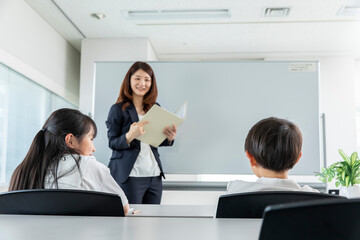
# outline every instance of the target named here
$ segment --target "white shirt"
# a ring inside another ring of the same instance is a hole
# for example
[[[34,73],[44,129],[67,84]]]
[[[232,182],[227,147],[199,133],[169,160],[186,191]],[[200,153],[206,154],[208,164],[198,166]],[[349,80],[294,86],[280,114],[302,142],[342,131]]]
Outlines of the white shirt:
[[[227,194],[236,193],[250,192],[261,191],[296,191],[315,192],[319,192],[319,191],[310,187],[306,185],[302,187],[293,180],[287,179],[269,178],[261,177],[255,182],[248,182],[240,180],[230,181],[227,186]]]
[[[125,206],[128,202],[127,198],[123,191],[116,182],[111,175],[108,167],[101,163],[96,160],[94,156],[87,156],[79,155],[73,154],[75,155],[65,155],[59,162],[57,173],[58,179],[58,189],[76,189],[96,191],[117,194],[121,197],[122,203]],[[44,185],[46,189],[53,189],[57,188],[54,182],[54,176],[49,172],[46,176]],[[80,157],[79,168],[77,166],[74,156],[76,159]]]
[[[160,176],[160,169],[152,151],[149,145],[145,143],[141,142],[140,143],[140,150],[139,154],[131,171],[129,175],[131,177],[149,177]],[[143,117],[143,115],[138,115],[140,121]]]

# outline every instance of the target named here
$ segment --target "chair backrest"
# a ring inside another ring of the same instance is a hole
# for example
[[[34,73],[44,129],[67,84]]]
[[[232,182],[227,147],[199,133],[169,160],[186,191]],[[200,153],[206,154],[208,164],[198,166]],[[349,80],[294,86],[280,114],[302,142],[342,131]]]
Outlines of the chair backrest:
[[[319,200],[302,202],[287,204],[280,206],[269,206],[265,209],[263,221],[260,234],[260,240],[270,240],[274,239],[278,240],[293,239],[291,240],[315,239],[338,240],[338,239],[355,240],[360,239],[360,220],[359,216],[360,210],[360,199],[353,199],[349,200]]]
[[[19,214],[42,215],[65,215],[88,216],[124,216],[124,212],[122,202],[120,196],[113,194],[100,192],[79,190],[55,189],[41,189],[37,190],[31,190],[15,191],[3,193],[0,194],[0,214]]]
[[[216,218],[262,218],[264,210],[267,206],[275,204],[282,204],[292,202],[306,201],[310,200],[325,199],[347,199],[341,196],[321,193],[308,192],[290,191],[262,191],[260,192],[256,192],[240,193],[223,195],[219,197],[216,215]]]

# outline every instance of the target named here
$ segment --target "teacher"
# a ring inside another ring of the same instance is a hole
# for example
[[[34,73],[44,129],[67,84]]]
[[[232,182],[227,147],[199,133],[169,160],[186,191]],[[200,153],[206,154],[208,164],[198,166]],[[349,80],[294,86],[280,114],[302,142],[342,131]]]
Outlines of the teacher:
[[[138,61],[133,64],[128,71],[122,83],[119,96],[116,102],[110,109],[106,123],[108,130],[108,134],[109,146],[112,150],[112,155],[109,164],[111,174],[126,194],[130,204],[160,204],[162,193],[162,181],[161,177],[165,177],[159,156],[158,149],[140,141],[135,139],[145,133],[143,126],[149,122],[139,123],[139,122],[145,114],[156,102],[158,93],[155,76],[153,70],[147,63]],[[163,132],[166,138],[160,146],[172,146],[176,135],[176,125],[165,127]]]

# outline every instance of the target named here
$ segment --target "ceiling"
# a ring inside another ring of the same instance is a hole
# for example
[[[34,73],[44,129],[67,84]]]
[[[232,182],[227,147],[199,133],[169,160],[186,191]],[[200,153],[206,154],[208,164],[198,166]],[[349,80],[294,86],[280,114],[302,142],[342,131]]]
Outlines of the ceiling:
[[[85,38],[148,38],[159,60],[230,59],[250,59],[280,56],[300,56],[353,55],[360,58],[360,15],[350,16],[342,16],[337,13],[345,6],[360,7],[360,0],[224,0],[101,0],[24,0],[57,31],[76,48],[81,52],[81,40]],[[126,18],[123,11],[164,10],[197,10],[199,9],[229,9],[230,15],[224,18],[183,18],[161,19],[142,19],[134,20]],[[264,17],[265,8],[283,8],[290,8],[289,15],[284,17]],[[107,16],[100,20],[91,17],[91,13],[102,13]]]

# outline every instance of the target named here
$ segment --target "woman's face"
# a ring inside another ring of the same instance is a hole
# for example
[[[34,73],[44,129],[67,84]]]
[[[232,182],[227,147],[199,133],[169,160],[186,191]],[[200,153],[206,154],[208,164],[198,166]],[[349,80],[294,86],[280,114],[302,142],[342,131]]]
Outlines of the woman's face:
[[[151,78],[148,73],[147,73],[141,69],[140,69],[134,73],[131,77],[130,79],[130,83],[133,94],[133,96],[144,97],[146,93],[150,90],[151,84]]]

